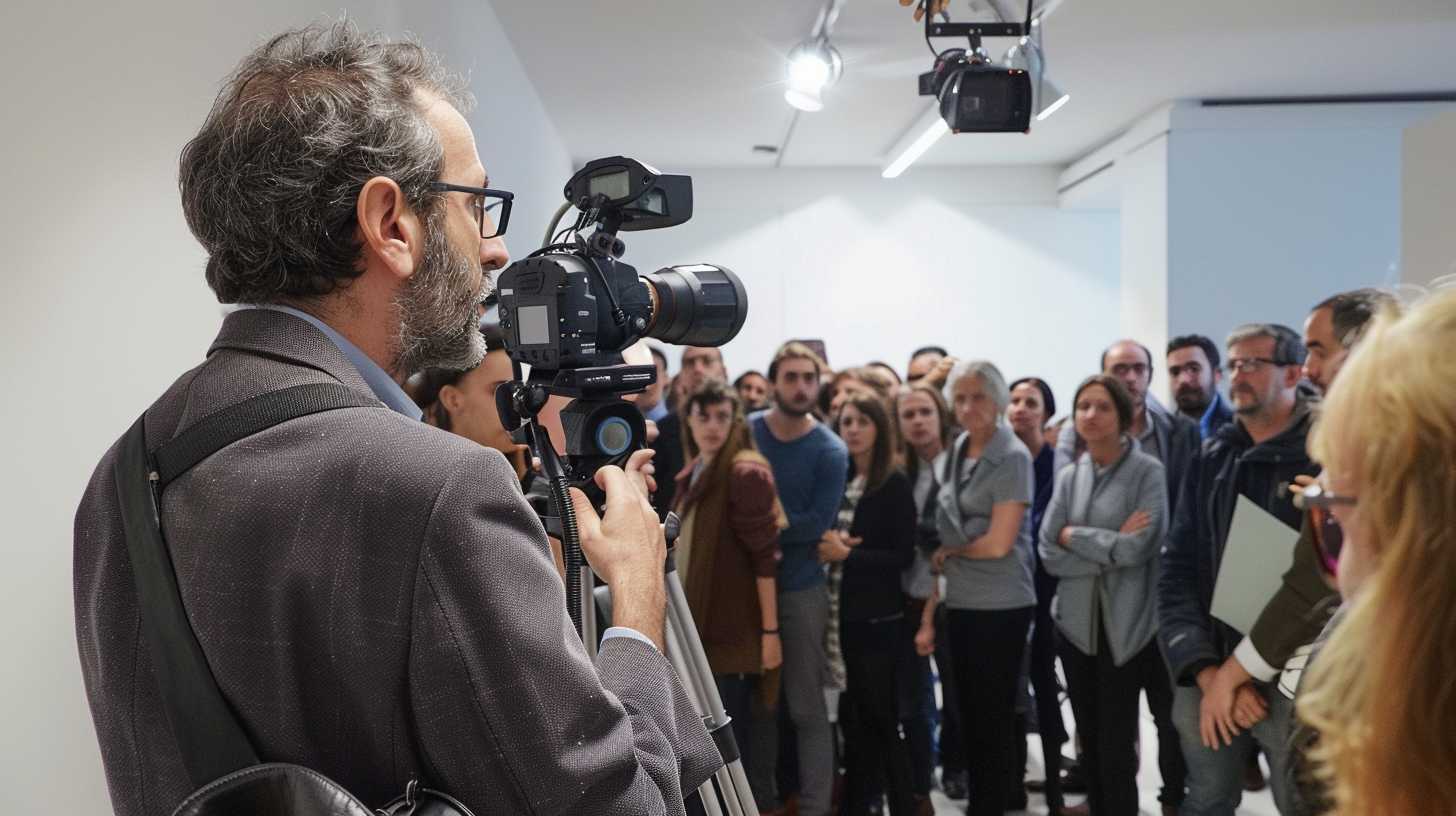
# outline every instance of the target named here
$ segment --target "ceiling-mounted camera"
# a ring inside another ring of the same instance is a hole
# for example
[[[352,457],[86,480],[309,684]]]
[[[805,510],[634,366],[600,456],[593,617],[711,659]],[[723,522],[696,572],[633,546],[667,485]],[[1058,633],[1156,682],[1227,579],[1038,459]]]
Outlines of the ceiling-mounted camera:
[[[1027,132],[1035,104],[1031,76],[1026,70],[994,65],[980,45],[982,38],[988,36],[1025,37],[1031,32],[1032,1],[1028,0],[1025,23],[954,23],[926,15],[925,26],[927,44],[932,37],[964,36],[969,39],[969,47],[948,49],[938,53],[933,69],[919,76],[919,94],[938,98],[941,116],[952,132]]]

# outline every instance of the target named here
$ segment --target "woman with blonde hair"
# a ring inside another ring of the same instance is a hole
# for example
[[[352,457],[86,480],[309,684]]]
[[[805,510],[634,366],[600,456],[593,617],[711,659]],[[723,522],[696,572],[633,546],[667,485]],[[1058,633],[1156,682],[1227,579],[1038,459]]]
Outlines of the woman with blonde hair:
[[[1310,448],[1325,469],[1319,488],[1305,491],[1304,504],[1329,515],[1339,529],[1338,582],[1345,604],[1326,643],[1312,660],[1296,701],[1298,717],[1319,734],[1309,753],[1317,780],[1329,790],[1334,812],[1346,816],[1456,813],[1456,636],[1456,369],[1456,290],[1446,289],[1423,300],[1403,317],[1381,315],[1353,353],[1328,394]]]

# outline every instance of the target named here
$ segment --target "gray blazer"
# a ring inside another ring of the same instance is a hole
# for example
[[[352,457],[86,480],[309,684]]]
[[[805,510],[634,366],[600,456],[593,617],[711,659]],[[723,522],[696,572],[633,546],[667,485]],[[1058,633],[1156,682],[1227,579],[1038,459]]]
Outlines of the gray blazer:
[[[1123,457],[1099,475],[1088,452],[1057,474],[1053,495],[1039,533],[1039,549],[1046,572],[1060,579],[1051,613],[1060,631],[1083,654],[1096,654],[1100,627],[1104,627],[1115,665],[1124,665],[1154,639],[1156,632],[1156,556],[1168,526],[1163,466],[1155,457],[1142,452],[1137,442],[1130,439]],[[1130,515],[1144,509],[1152,516],[1150,526],[1129,535],[1117,532]],[[1067,548],[1057,542],[1063,527],[1073,528]]]
[[[663,654],[633,638],[608,639],[593,666],[564,612],[564,593],[543,529],[522,496],[513,473],[500,453],[384,409],[353,408],[295,419],[226,448],[173,482],[163,495],[161,518],[190,620],[221,688],[265,761],[301,763],[334,779],[375,807],[401,792],[412,775],[459,798],[478,813],[683,814],[682,791],[698,786],[718,762],[717,752]],[[115,446],[98,465],[76,514],[74,548],[74,602],[80,659],[114,809],[121,816],[167,814],[191,789],[162,706],[139,619],[112,477]],[[150,409],[145,431],[153,448],[211,412],[259,394],[304,383],[340,383],[370,394],[359,372],[322,332],[295,316],[264,309],[229,314],[204,363],[181,377]]]

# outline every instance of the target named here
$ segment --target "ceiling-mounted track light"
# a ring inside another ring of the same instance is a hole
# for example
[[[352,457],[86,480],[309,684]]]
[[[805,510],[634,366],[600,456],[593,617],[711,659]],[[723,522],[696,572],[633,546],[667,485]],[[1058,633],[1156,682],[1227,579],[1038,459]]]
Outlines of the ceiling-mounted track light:
[[[822,95],[823,89],[837,82],[843,71],[843,63],[838,51],[823,37],[801,43],[789,52],[787,64],[788,85],[785,91],[785,100],[792,106],[800,110],[811,112],[821,110],[823,106]]]

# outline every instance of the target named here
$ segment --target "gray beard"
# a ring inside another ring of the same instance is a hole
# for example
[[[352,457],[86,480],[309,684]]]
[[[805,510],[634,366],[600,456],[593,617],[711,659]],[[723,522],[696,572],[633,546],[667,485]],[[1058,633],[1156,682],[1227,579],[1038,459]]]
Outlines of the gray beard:
[[[455,251],[450,244],[444,228],[442,208],[426,219],[426,242],[420,269],[406,281],[395,302],[399,315],[397,368],[405,377],[431,367],[462,371],[476,367],[486,354],[485,340],[479,329],[478,306],[489,286],[489,275],[485,276],[478,291],[470,289],[470,279],[480,262]]]

